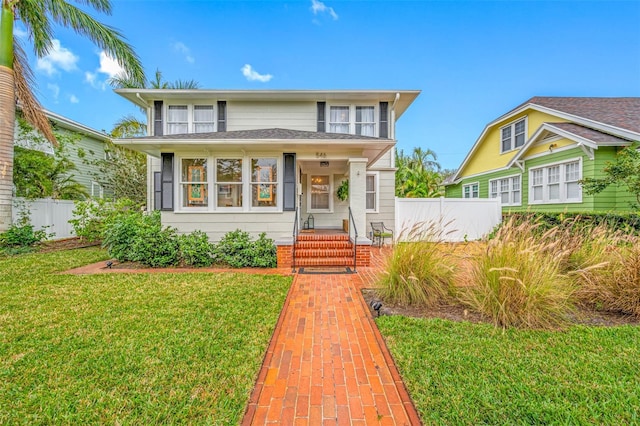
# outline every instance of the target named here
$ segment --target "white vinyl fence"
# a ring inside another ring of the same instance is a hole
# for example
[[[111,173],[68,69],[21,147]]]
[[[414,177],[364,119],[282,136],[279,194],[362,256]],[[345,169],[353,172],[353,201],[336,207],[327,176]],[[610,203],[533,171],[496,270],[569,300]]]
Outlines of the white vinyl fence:
[[[30,212],[30,221],[36,230],[44,229],[48,234],[55,233],[51,238],[56,240],[67,238],[74,236],[73,229],[68,220],[73,219],[74,201],[46,199],[28,200],[20,198],[14,198],[12,215],[14,224],[20,219],[20,212],[24,209]]]
[[[458,242],[468,240],[475,240],[480,239],[492,231],[501,221],[502,216],[500,199],[469,199],[447,198],[442,197],[437,199],[418,199],[396,198],[396,216],[395,231],[397,241],[405,241],[417,234],[434,234],[443,241]]]

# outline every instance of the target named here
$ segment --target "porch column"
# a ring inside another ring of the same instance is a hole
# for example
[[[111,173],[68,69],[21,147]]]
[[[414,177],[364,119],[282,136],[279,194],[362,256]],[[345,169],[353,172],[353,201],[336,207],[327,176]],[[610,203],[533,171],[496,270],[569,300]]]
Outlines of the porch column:
[[[358,241],[368,240],[368,233],[366,221],[366,172],[367,158],[348,158],[349,170],[349,205],[351,209],[358,234]]]

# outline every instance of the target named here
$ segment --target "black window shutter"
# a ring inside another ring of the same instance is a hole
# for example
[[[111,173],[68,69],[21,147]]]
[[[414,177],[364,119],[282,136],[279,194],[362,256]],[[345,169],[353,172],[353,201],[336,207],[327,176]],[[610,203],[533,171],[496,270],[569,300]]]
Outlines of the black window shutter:
[[[153,183],[154,203],[154,207],[153,205],[154,210],[161,210],[161,203],[162,199],[161,197],[162,191],[161,189],[162,187],[161,172],[153,172]]]
[[[283,182],[284,186],[283,191],[283,211],[294,211],[296,207],[296,153],[284,153],[283,156],[284,167]]]
[[[174,196],[173,184],[174,174],[174,153],[161,153],[161,210],[166,211],[174,211],[174,204],[173,200]]]
[[[317,131],[320,132],[326,132],[326,102],[317,102]]]
[[[163,109],[163,101],[154,101],[154,136],[163,136],[163,119],[162,115]]]
[[[380,111],[379,134],[379,138],[388,138],[389,136],[388,110],[388,102],[380,102]]]
[[[226,111],[226,101],[219,101],[217,102],[218,110],[218,132],[225,132],[227,131],[226,120],[227,116]]]

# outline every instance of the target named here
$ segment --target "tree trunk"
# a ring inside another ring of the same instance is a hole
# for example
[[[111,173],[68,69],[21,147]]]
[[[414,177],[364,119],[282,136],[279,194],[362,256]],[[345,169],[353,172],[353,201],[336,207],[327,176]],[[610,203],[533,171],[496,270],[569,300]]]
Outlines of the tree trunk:
[[[10,226],[12,222],[13,167],[13,152],[15,117],[15,93],[13,63],[13,13],[3,0],[0,21],[0,232],[6,231]]]

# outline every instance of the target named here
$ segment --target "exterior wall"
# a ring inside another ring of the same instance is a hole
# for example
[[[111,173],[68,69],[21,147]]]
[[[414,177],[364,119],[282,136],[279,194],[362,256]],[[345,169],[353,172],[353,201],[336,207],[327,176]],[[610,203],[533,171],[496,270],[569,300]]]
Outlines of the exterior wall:
[[[91,195],[92,182],[96,179],[92,175],[98,171],[96,167],[86,163],[86,162],[105,159],[105,146],[104,142],[81,134],[81,137],[74,145],[69,147],[69,159],[76,165],[77,169],[73,173],[74,180],[86,187],[89,194]],[[111,195],[108,190],[104,190],[104,197],[108,197]],[[100,194],[92,194],[96,197]],[[60,130],[64,132],[65,130]]]
[[[557,162],[561,162],[577,158],[582,158],[582,178],[600,178],[604,176],[603,169],[608,161],[612,161],[616,157],[617,147],[601,147],[594,151],[594,160],[589,159],[582,149],[576,148],[561,151],[531,159],[525,160],[525,171],[521,174],[522,206],[503,206],[503,212],[516,211],[565,212],[585,212],[630,211],[629,201],[633,201],[634,197],[622,188],[611,186],[600,193],[595,195],[588,195],[583,190],[581,203],[529,204],[529,173],[530,169]],[[495,179],[521,173],[518,167],[496,172],[490,172],[485,174],[464,179],[459,184],[446,186],[446,198],[462,198],[462,185],[474,182],[479,182],[479,198],[489,198],[489,181]]]
[[[307,196],[308,188],[307,182],[308,178],[308,174],[302,174],[302,184],[303,192],[300,211],[301,224],[308,218],[309,214],[313,214],[314,218],[315,228],[332,228],[337,229],[342,228],[342,219],[348,219],[348,213],[349,203],[348,199],[344,201],[339,200],[336,195],[336,190],[343,180],[349,179],[345,174],[333,174],[333,186],[331,191],[333,199],[333,212],[329,213],[317,212],[310,213]],[[331,173],[331,170],[327,170],[327,173]]]
[[[295,212],[279,212],[241,213],[237,212],[231,213],[196,213],[168,212],[162,211],[161,216],[162,225],[177,228],[179,233],[188,233],[198,230],[205,232],[211,241],[219,241],[226,233],[239,229],[249,233],[254,240],[260,233],[265,232],[268,238],[274,239],[291,238],[293,230]]]
[[[317,131],[317,111],[316,102],[247,102],[231,101],[227,103],[227,131],[242,130],[249,130],[271,128],[281,128],[304,131]]]
[[[395,154],[393,148],[388,151],[370,167],[370,170],[375,170],[382,169],[391,168],[395,167],[394,162],[395,164]]]
[[[372,232],[370,223],[374,221],[381,222],[387,227],[395,230],[396,207],[395,198],[395,171],[379,171],[379,207],[377,213],[366,213],[366,232],[359,231],[361,235],[365,235],[371,239],[370,233]]]
[[[465,167],[461,172],[460,176],[465,177],[500,168],[505,167],[508,163],[518,151],[517,149],[501,154],[501,135],[500,128],[521,118],[527,116],[526,135],[527,140],[544,122],[564,122],[566,121],[555,116],[531,110],[527,111],[494,124],[487,132],[484,137],[480,142],[473,156]]]

